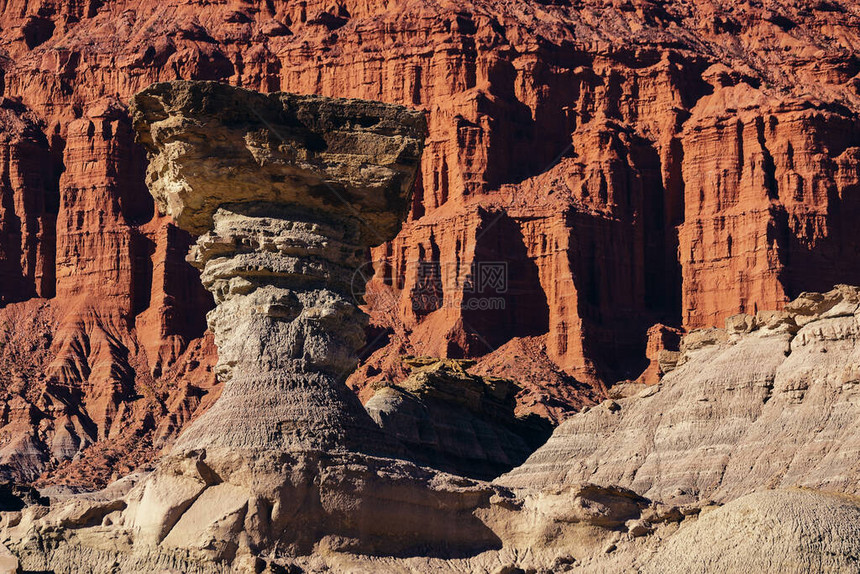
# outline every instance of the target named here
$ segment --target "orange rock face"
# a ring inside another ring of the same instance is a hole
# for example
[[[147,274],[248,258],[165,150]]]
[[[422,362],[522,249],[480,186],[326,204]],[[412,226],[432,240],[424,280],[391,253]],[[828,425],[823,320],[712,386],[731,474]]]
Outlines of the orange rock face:
[[[184,257],[191,238],[156,213],[144,185],[145,156],[133,140],[126,107],[130,95],[158,80],[213,79],[260,90],[357,97],[405,104],[428,111],[429,134],[410,219],[396,240],[375,250],[366,298],[373,322],[365,363],[349,381],[363,397],[365,385],[403,379],[399,354],[478,358],[474,371],[518,378],[524,388],[518,407],[554,418],[600,398],[607,384],[640,376],[649,365],[648,330],[656,323],[685,328],[719,324],[731,314],[779,307],[802,290],[826,291],[836,282],[860,284],[860,61],[860,17],[853,2],[655,2],[640,0],[329,1],[10,1],[0,5],[0,42],[3,96],[0,115],[0,377],[3,393],[0,463],[13,476],[71,481],[82,471],[98,483],[152,455],[217,395],[213,344],[203,336],[210,300]]]

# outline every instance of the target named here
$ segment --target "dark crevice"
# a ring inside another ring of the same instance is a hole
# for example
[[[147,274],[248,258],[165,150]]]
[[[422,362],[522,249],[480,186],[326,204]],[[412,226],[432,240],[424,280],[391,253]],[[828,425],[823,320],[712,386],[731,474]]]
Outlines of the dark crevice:
[[[131,244],[132,248],[133,264],[132,270],[133,276],[132,284],[133,316],[137,315],[149,308],[150,304],[153,276],[153,264],[152,257],[155,253],[156,243],[137,230],[132,230]]]
[[[525,238],[518,222],[505,214],[487,213],[484,219],[487,223],[478,228],[474,262],[464,293],[462,315],[467,338],[463,352],[468,355],[481,355],[494,350],[513,338],[544,334],[549,331],[549,307],[546,294],[541,284],[537,264],[528,254]]]
[[[50,18],[44,17],[31,17],[22,27],[23,38],[28,49],[33,49],[49,40],[53,35],[55,27],[54,23]]]
[[[756,120],[756,126],[758,141],[760,145],[763,157],[762,162],[762,168],[764,172],[764,185],[767,191],[769,199],[775,200],[779,199],[778,187],[775,175],[776,170],[774,160],[766,145],[764,118],[758,117]]]

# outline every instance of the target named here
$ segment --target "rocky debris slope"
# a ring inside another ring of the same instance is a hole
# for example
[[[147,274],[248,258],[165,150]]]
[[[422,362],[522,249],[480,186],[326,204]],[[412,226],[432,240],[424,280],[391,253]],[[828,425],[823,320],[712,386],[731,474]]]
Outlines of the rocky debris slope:
[[[762,488],[802,487],[857,495],[860,466],[860,334],[860,289],[843,285],[825,294],[805,293],[787,305],[783,311],[731,316],[724,329],[696,330],[683,338],[678,366],[664,377],[660,385],[645,387],[634,397],[607,401],[561,424],[546,444],[518,468],[497,480],[506,486],[539,488],[546,484],[575,484],[583,480],[624,486],[650,498],[675,503],[712,500],[722,503]]]
[[[54,301],[32,300],[0,309],[4,327],[0,329],[0,442],[0,476],[9,480],[67,485],[71,488],[90,488],[94,485],[105,484],[139,467],[148,465],[166,445],[170,445],[179,431],[217,398],[221,388],[213,373],[215,354],[211,336],[194,341],[157,380],[137,370],[140,384],[133,388],[114,388],[111,397],[123,396],[123,403],[107,426],[95,423],[89,399],[97,390],[92,387],[81,393],[61,385],[53,372],[52,336],[64,310]],[[80,350],[109,347],[108,353],[116,352],[123,357],[116,340],[102,332],[100,340],[84,338],[74,347]],[[88,363],[81,363],[79,373],[92,372]],[[39,477],[47,470],[52,474],[50,480],[40,481]],[[133,358],[128,366],[142,367]],[[109,368],[104,362],[98,369]]]
[[[411,458],[418,463],[458,475],[490,480],[520,464],[549,437],[552,427],[547,421],[534,414],[519,417],[515,415],[515,398],[520,389],[512,380],[472,375],[465,370],[474,363],[466,360],[441,360],[409,357],[402,362],[412,367],[412,373],[401,384],[380,387],[365,404],[366,410],[383,431],[395,437],[408,448]]]
[[[38,297],[52,298],[53,322],[31,326],[30,338],[48,340],[48,362],[39,377],[28,377],[18,395],[41,411],[39,421],[6,429],[22,440],[40,433],[42,460],[19,477],[60,466],[67,479],[96,467],[97,482],[142,457],[129,450],[137,443],[162,444],[211,400],[214,346],[199,343],[212,302],[183,256],[193,239],[156,213],[145,189],[145,153],[134,144],[127,106],[132,94],[155,82],[178,79],[216,80],[257,90],[366,98],[427,110],[429,138],[408,222],[396,239],[374,250],[376,264],[367,300],[376,328],[366,363],[350,381],[359,390],[369,382],[397,383],[407,376],[395,360],[402,354],[481,358],[477,369],[515,368],[524,389],[518,407],[558,419],[601,396],[604,384],[637,377],[647,366],[647,331],[656,321],[675,327],[714,326],[731,314],[778,308],[803,290],[826,290],[840,282],[859,283],[857,215],[858,17],[855,1],[696,2],[633,0],[530,1],[524,0],[269,1],[212,1],[115,0],[75,2],[10,0],[0,6],[0,59],[4,141],[0,156],[0,230],[0,306]],[[483,262],[507,265],[507,289],[476,292]],[[194,388],[185,387],[176,370],[197,371]],[[92,442],[105,445],[84,464],[78,464]],[[24,370],[27,366],[9,361],[0,370]],[[2,314],[0,322],[13,327],[15,313]],[[44,393],[55,410],[36,400]],[[65,447],[51,449],[54,434]]]

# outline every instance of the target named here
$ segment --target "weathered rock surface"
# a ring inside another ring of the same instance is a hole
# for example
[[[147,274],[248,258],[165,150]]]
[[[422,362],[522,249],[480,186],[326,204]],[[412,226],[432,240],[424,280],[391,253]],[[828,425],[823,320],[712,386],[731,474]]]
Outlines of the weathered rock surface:
[[[0,573],[5,574],[18,574],[20,571],[20,561],[4,546],[0,545]]]
[[[138,380],[148,382],[143,388],[114,387],[107,399],[129,401],[117,410],[108,426],[96,424],[89,398],[102,393],[98,388],[61,385],[52,361],[52,335],[62,321],[63,308],[54,301],[33,300],[9,305],[0,311],[6,326],[0,333],[0,380],[2,412],[1,425],[0,473],[6,480],[35,481],[47,468],[52,472],[50,483],[81,487],[103,484],[152,461],[194,417],[199,407],[203,410],[219,395],[220,387],[213,373],[214,346],[211,336],[192,342],[156,380],[145,374],[146,369],[136,358],[127,362],[139,369]],[[95,349],[110,356],[125,356],[118,341],[103,330],[106,324],[94,328],[100,339],[80,338],[69,348],[80,360],[77,372],[83,377],[92,372],[87,356],[93,357]],[[115,376],[124,376],[135,371],[116,371],[103,362],[100,367]],[[98,325],[97,314],[88,313],[86,321]]]
[[[262,557],[306,556],[321,550],[388,555],[432,551],[459,553],[497,547],[500,539],[472,512],[488,506],[504,489],[371,454],[406,454],[403,448],[376,425],[343,381],[355,366],[363,335],[363,315],[348,295],[361,262],[366,249],[393,236],[406,207],[423,145],[425,126],[422,114],[401,107],[367,102],[276,94],[268,96],[212,82],[178,82],[156,85],[136,95],[132,108],[135,126],[150,155],[148,175],[160,205],[182,225],[206,227],[189,255],[217,304],[207,317],[220,352],[217,373],[225,387],[218,401],[180,436],[169,455],[122,496],[69,497],[45,513],[22,515],[7,532],[27,567],[70,572],[113,565],[131,573],[169,565],[185,571],[262,570]],[[257,176],[273,188],[247,195],[243,182]],[[343,201],[328,209],[323,206],[321,186]],[[224,145],[218,154],[211,153],[211,141]]]
[[[358,451],[383,445],[383,436],[343,381],[358,363],[356,353],[363,343],[365,319],[351,292],[365,286],[358,271],[367,249],[394,237],[406,212],[426,129],[422,113],[378,103],[281,94],[266,95],[211,82],[178,82],[155,85],[135,96],[132,107],[134,125],[150,155],[147,180],[159,206],[181,226],[200,235],[188,258],[201,270],[201,280],[217,302],[207,318],[220,353],[216,373],[227,385],[217,403],[183,434],[176,446],[177,452],[210,447],[289,450]]]
[[[800,573],[815,572],[855,572],[858,568],[858,550],[860,546],[860,498],[797,489],[765,491],[744,496],[700,517],[697,521],[683,525],[652,558],[644,560],[640,571],[644,573],[701,572],[726,573],[745,571]]]
[[[534,414],[519,417],[515,415],[515,398],[520,389],[512,380],[472,375],[466,371],[471,361],[439,360],[424,358],[404,358],[403,362],[412,367],[412,373],[400,385],[380,387],[365,404],[366,410],[383,431],[395,437],[408,448],[412,459],[419,463],[458,475],[490,480],[520,464],[549,437],[552,427],[547,421]]]
[[[248,571],[363,572],[620,572],[855,571],[860,548],[856,429],[858,420],[852,385],[857,342],[860,289],[843,286],[825,294],[805,293],[782,311],[730,317],[726,329],[696,330],[683,337],[678,365],[657,385],[627,382],[641,391],[572,416],[523,466],[490,484],[429,470],[404,461],[351,452],[327,453],[294,447],[293,452],[217,446],[177,452],[163,459],[153,473],[122,480],[103,493],[63,497],[49,508],[33,504],[1,515],[3,541],[28,569],[50,569],[59,573],[118,569],[135,574],[161,569],[203,573]],[[433,377],[460,364],[425,360],[410,379],[412,391],[428,396]],[[482,393],[463,393],[448,402],[474,403]]]
[[[860,493],[856,478],[860,470],[860,391],[856,376],[860,361],[860,293],[855,287],[842,286],[825,294],[803,294],[782,311],[727,319],[728,330],[716,329],[692,332],[683,338],[679,366],[664,377],[659,385],[645,388],[637,396],[606,402],[561,424],[547,443],[518,468],[497,480],[501,484],[516,487],[539,487],[545,484],[578,483],[585,479],[598,484],[618,484],[653,499],[675,503],[714,500],[722,503],[762,488],[802,487],[853,494]]]
[[[33,327],[32,338],[50,341],[44,375],[23,382],[27,402],[47,392],[67,413],[42,409],[45,429],[14,431],[18,441],[41,432],[47,445],[30,473],[73,466],[82,478],[87,467],[68,458],[89,457],[97,483],[125,464],[141,460],[130,445],[173,438],[154,428],[181,427],[218,392],[205,368],[215,362],[214,346],[199,344],[211,302],[183,257],[192,239],[156,213],[145,189],[143,150],[133,145],[127,105],[132,94],[155,82],[182,78],[217,80],[258,90],[359,97],[427,109],[430,135],[409,221],[396,240],[377,249],[369,307],[380,336],[351,385],[382,377],[395,384],[408,374],[393,365],[401,354],[485,358],[490,367],[520,363],[520,408],[558,419],[601,396],[603,384],[638,377],[646,366],[647,331],[656,321],[676,327],[718,326],[727,315],[777,308],[803,290],[828,290],[837,282],[859,283],[857,213],[858,15],[849,0],[753,3],[479,0],[438,3],[421,0],[310,2],[198,2],[13,0],[0,6],[4,137],[0,191],[0,304],[56,294],[51,303],[55,320]],[[474,293],[473,263],[504,262],[509,268],[507,293]],[[201,364],[194,388],[178,389],[175,371]],[[504,300],[506,310],[479,307],[488,298]],[[428,298],[426,267],[439,268]],[[92,442],[104,444],[100,455],[85,454]],[[14,314],[3,314],[3,325],[14,325]]]
[[[0,189],[0,291],[3,473],[28,479],[50,469],[52,481],[105,480],[152,457],[216,397],[214,345],[201,338],[210,301],[183,258],[192,239],[155,213],[146,191],[142,150],[134,146],[126,104],[133,93],[158,80],[213,79],[253,88],[378,99],[428,109],[430,136],[409,222],[396,240],[379,248],[368,300],[379,334],[366,365],[350,381],[358,388],[377,375],[397,383],[407,376],[391,359],[405,353],[440,356],[482,355],[475,372],[513,365],[529,387],[518,407],[561,418],[604,393],[601,383],[636,378],[647,366],[685,371],[708,402],[675,393],[658,428],[628,426],[612,440],[652,438],[651,457],[638,483],[630,450],[591,455],[591,444],[572,451],[607,463],[606,478],[691,498],[688,485],[726,499],[760,486],[763,475],[787,486],[808,470],[811,482],[841,486],[857,453],[840,449],[857,441],[844,433],[856,418],[848,379],[834,381],[832,339],[809,337],[827,388],[790,378],[791,359],[773,359],[770,352],[804,355],[797,335],[762,335],[781,315],[758,316],[809,288],[825,291],[838,282],[859,283],[857,210],[858,15],[851,1],[695,3],[489,1],[287,2],[72,2],[11,0],[0,7],[4,110]],[[459,562],[360,558],[320,552],[302,562],[306,569],[377,570],[381,567],[483,572],[538,567],[559,571],[594,552],[615,551],[582,567],[604,571],[654,544],[650,535],[620,545],[607,530],[577,521],[569,538],[602,545],[569,555],[556,548],[527,565],[515,543]],[[210,568],[185,556],[116,553],[124,542],[87,523],[100,514],[80,505],[81,513],[61,516],[73,535],[97,544],[81,554],[48,543],[51,561],[74,571],[112,568],[119,555],[147,573],[157,566],[189,572]],[[719,454],[779,435],[784,422],[806,447],[795,459],[785,460],[795,446],[776,440],[778,469],[762,456],[736,494],[719,470],[748,474],[750,451],[741,449],[737,467],[722,462]],[[646,356],[646,332],[656,321],[689,328],[719,325],[739,312],[727,329],[689,335],[681,356]],[[176,481],[205,482],[208,500],[240,501],[210,523],[218,537],[238,523],[245,480],[240,472],[224,489],[190,469]],[[483,294],[503,301],[505,310],[481,310],[472,263],[506,262],[510,289]],[[735,401],[716,403],[724,378],[691,372],[711,352],[718,370],[756,363]],[[811,297],[792,313],[799,328],[808,316],[818,323],[829,298]],[[599,447],[606,413],[596,410],[581,418]],[[640,398],[616,399],[604,408],[620,420]],[[28,536],[42,509],[21,515],[20,535]],[[765,401],[769,372],[786,387]],[[498,508],[517,506],[504,496],[491,513],[516,524]],[[670,463],[686,468],[680,481],[663,472]],[[750,426],[754,434],[735,439],[732,429]],[[832,418],[815,418],[807,399]],[[648,530],[638,517],[627,534]],[[644,390],[656,400],[667,387]],[[48,523],[42,537],[57,540]],[[561,495],[560,509],[576,504]],[[230,547],[206,550],[229,556]],[[593,386],[573,385],[573,375]]]

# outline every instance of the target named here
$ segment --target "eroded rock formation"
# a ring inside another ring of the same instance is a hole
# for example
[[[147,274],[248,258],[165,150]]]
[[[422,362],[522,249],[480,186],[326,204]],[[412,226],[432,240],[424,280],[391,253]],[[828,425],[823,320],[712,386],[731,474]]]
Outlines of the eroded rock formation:
[[[515,396],[522,390],[511,380],[495,377],[485,377],[469,374],[466,370],[473,362],[465,360],[438,360],[425,358],[405,357],[402,362],[412,368],[411,374],[401,384],[379,387],[365,405],[365,409],[379,426],[406,446],[412,459],[422,464],[458,475],[490,480],[519,465],[549,437],[552,427],[549,422],[532,413],[518,417],[515,412]]]
[[[423,115],[390,105],[275,94],[268,96],[215,83],[181,83],[158,84],[136,95],[132,106],[134,125],[150,155],[147,179],[158,206],[183,228],[200,235],[189,256],[217,304],[207,317],[220,353],[216,371],[221,382],[229,382],[216,405],[183,434],[177,450],[213,447],[268,448],[279,450],[361,450],[361,446],[374,446],[373,436],[381,434],[343,382],[357,364],[356,352],[363,344],[365,319],[352,292],[363,290],[364,282],[359,272],[368,248],[394,237],[406,212],[426,130]]]
[[[0,6],[0,44],[6,149],[2,156],[0,293],[6,330],[31,309],[23,299],[50,297],[51,319],[36,322],[22,338],[49,344],[37,375],[25,377],[17,357],[0,353],[0,370],[17,374],[21,390],[4,399],[38,410],[38,423],[4,425],[16,441],[31,441],[39,455],[32,466],[3,465],[21,478],[48,470],[48,481],[103,481],[155,452],[204,409],[220,391],[210,370],[216,359],[211,340],[202,339],[211,299],[183,258],[192,238],[156,213],[144,186],[145,157],[133,140],[127,105],[132,94],[155,82],[182,78],[216,80],[257,90],[356,97],[403,104],[428,111],[428,143],[408,222],[396,239],[374,250],[375,272],[367,297],[375,328],[363,367],[349,380],[353,388],[408,377],[396,360],[402,354],[480,358],[475,373],[506,368],[524,388],[517,407],[557,420],[603,397],[605,384],[638,377],[647,366],[647,332],[656,322],[683,328],[720,325],[727,315],[777,308],[803,290],[828,290],[837,282],[857,283],[857,213],[858,17],[853,2],[711,2],[466,0],[450,3],[410,0],[382,3],[363,0],[214,2],[129,0],[74,2],[12,0]],[[469,275],[483,262],[507,263],[510,290],[488,294],[503,301],[506,310],[481,310]],[[432,269],[432,296],[425,293],[427,268]]]
[[[133,122],[150,154],[148,177],[159,206],[190,231],[202,232],[190,255],[217,304],[207,317],[219,349],[218,375],[225,387],[218,401],[185,431],[154,471],[118,497],[76,497],[40,516],[31,512],[11,528],[20,535],[37,523],[38,541],[18,539],[24,566],[69,572],[115,564],[128,573],[172,565],[184,571],[261,570],[264,557],[307,556],[320,547],[379,555],[415,552],[426,546],[452,552],[495,546],[498,537],[471,513],[477,507],[487,507],[499,488],[440,473],[389,456],[406,454],[405,449],[378,427],[343,381],[356,364],[364,333],[362,315],[350,291],[363,289],[366,280],[357,271],[370,247],[394,236],[405,213],[426,130],[423,115],[405,108],[371,102],[257,93],[212,82],[178,82],[155,85],[134,97]],[[43,526],[54,525],[67,534],[80,530],[83,538],[62,536],[49,541]]]
[[[356,272],[368,247],[396,233],[420,154],[424,125],[420,114],[385,104],[253,92],[206,81],[157,84],[135,97],[134,123],[150,153],[149,182],[162,207],[201,234],[189,256],[217,302],[208,319],[220,351],[216,371],[225,384],[220,399],[184,432],[152,472],[127,476],[101,492],[61,497],[50,507],[12,492],[16,508],[0,513],[3,541],[25,568],[67,573],[112,568],[134,574],[165,568],[197,573],[300,570],[312,572],[396,571],[445,572],[681,571],[700,567],[721,573],[756,567],[802,572],[821,564],[833,569],[850,569],[860,549],[857,527],[857,378],[860,289],[843,285],[825,294],[805,293],[782,310],[730,316],[724,329],[699,329],[684,336],[674,356],[658,352],[674,331],[654,329],[657,364],[666,375],[659,384],[625,382],[617,398],[571,417],[521,466],[490,483],[448,474],[407,461],[410,453],[423,462],[466,468],[470,460],[453,450],[469,441],[442,439],[429,450],[420,441],[421,423],[443,432],[457,413],[499,433],[490,443],[520,438],[512,421],[514,389],[509,382],[468,375],[461,362],[428,361],[393,391],[412,401],[368,400],[379,427],[344,383],[362,340],[362,315],[349,291],[363,292],[365,277]],[[250,180],[261,189],[249,194],[242,183]],[[321,194],[320,185],[332,191],[339,203]],[[425,406],[430,416],[409,416]],[[700,552],[689,552],[689,544],[707,546]]]
[[[725,502],[758,489],[796,486],[859,495],[856,477],[860,469],[858,434],[860,387],[858,380],[860,317],[860,293],[855,287],[842,286],[825,294],[807,293],[785,306],[785,311],[733,316],[726,321],[726,328],[694,331],[683,338],[679,363],[657,386],[642,386],[634,397],[607,401],[561,424],[547,443],[518,468],[497,480],[503,485],[519,487],[574,483],[585,480],[628,487],[647,497],[678,504],[706,500]]]
[[[28,569],[52,568],[63,573],[119,567],[124,572],[148,572],[157,567],[195,573],[256,571],[353,572],[686,572],[692,569],[721,573],[754,570],[854,572],[860,544],[858,533],[856,374],[860,289],[842,286],[826,294],[806,293],[782,310],[730,317],[724,329],[695,330],[683,338],[678,362],[658,386],[628,382],[626,396],[572,416],[530,460],[492,485],[424,469],[408,462],[359,454],[210,448],[177,453],[162,460],[156,472],[124,478],[104,491],[54,500],[50,508],[14,489],[6,498],[13,504],[0,514],[3,541]]]

